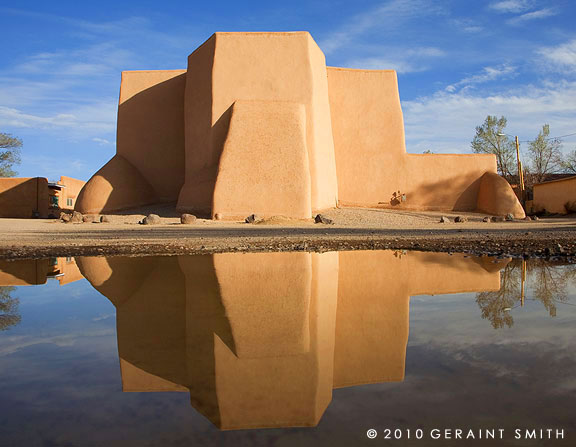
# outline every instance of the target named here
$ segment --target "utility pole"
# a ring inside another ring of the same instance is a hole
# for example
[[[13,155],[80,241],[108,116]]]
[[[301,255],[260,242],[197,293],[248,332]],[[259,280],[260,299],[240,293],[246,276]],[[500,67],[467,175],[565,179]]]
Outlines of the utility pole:
[[[518,170],[519,182],[521,201],[523,207],[525,204],[525,188],[523,170],[522,163],[520,159],[519,146],[519,141],[518,136],[515,136],[516,151],[517,157]]]

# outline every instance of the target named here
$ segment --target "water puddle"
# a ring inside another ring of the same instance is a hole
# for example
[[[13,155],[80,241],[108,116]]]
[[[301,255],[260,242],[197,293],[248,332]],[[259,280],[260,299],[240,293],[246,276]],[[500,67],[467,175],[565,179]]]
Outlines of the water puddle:
[[[388,442],[397,445],[527,445],[574,445],[576,393],[576,265],[407,251],[354,251],[318,253],[261,253],[158,257],[84,257],[0,262],[0,446],[273,445],[358,445]],[[562,438],[548,431],[525,434],[527,430],[562,430]],[[368,429],[375,429],[376,439],[367,438]]]

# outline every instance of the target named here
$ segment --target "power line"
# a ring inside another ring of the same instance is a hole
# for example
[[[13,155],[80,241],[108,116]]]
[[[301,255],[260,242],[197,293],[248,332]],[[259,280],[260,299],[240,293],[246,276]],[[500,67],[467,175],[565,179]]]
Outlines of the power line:
[[[560,136],[557,136],[545,138],[543,139],[547,141],[550,140],[561,139],[567,137],[576,135],[576,131],[575,133],[572,133]],[[534,140],[519,140],[519,143],[529,143],[533,141]],[[508,134],[502,133],[505,135],[509,137],[514,137],[516,136]]]
[[[576,133],[573,133],[569,134],[556,137],[551,137],[545,139],[547,140],[554,139],[558,139],[570,136],[572,136],[576,135]]]

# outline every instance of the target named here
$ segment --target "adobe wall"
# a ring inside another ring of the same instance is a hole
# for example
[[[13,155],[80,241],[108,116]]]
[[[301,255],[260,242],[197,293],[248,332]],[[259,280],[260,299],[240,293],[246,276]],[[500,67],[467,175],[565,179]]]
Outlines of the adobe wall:
[[[235,350],[216,339],[214,352],[215,356],[216,382],[221,419],[220,427],[226,429],[257,427],[316,426],[332,398],[333,375],[332,370],[337,292],[338,252],[320,254],[300,253],[261,253],[238,256],[231,254],[214,254],[215,265],[222,293],[222,301],[228,314],[235,343]]]
[[[34,178],[0,178],[0,217],[11,218],[32,218],[35,211],[39,212],[40,217],[47,217],[49,205],[48,198],[48,183],[46,178],[36,177]]]
[[[49,259],[41,259],[39,260],[16,260],[12,261],[4,260],[0,260],[0,286],[16,286],[33,285],[46,284],[47,274],[50,267],[49,264]]]
[[[328,112],[329,106],[327,95],[326,70],[321,53],[307,31],[294,33],[217,33],[189,56],[186,90],[186,182],[180,194],[178,209],[185,211],[212,213],[213,194],[221,156],[228,132],[233,103],[238,100],[251,100],[275,103],[286,101],[305,105],[306,113],[306,144],[309,163],[311,187],[310,193],[311,203],[310,217],[313,210],[335,207],[337,198],[336,170],[334,161],[331,125]],[[281,120],[275,126],[281,126]]]
[[[363,70],[328,67],[328,81],[338,180],[339,205],[344,206],[354,206],[438,210],[454,210],[471,211],[476,209],[480,177],[486,172],[496,172],[496,161],[493,155],[465,155],[407,154],[405,149],[404,126],[396,73],[392,70]],[[397,200],[395,194],[399,192],[406,195],[406,201]]]
[[[311,211],[311,182],[308,149],[307,151],[306,111],[303,104],[281,101],[236,101],[232,107],[229,130],[220,159],[218,173],[214,189],[212,216],[218,214],[220,218],[243,220],[246,216],[255,213],[261,216],[282,215],[309,219]]]
[[[492,172],[487,172],[480,178],[480,187],[478,193],[477,207],[478,211],[485,212],[489,214],[505,216],[509,213],[520,219],[525,218],[525,212],[516,195],[508,182],[504,178],[497,174]]]
[[[156,71],[126,71],[122,73],[122,79],[118,113],[117,152],[136,167],[154,190],[159,200],[163,202],[176,200],[184,181],[184,93],[186,81],[186,70],[158,70]]]
[[[159,70],[157,71],[124,71],[122,75],[118,113],[117,136],[117,154],[91,178],[79,196],[77,210],[84,213],[100,213],[132,208],[152,203],[176,201],[184,180],[184,106],[185,70]]]
[[[69,209],[73,210],[77,200],[80,191],[87,182],[81,180],[65,176],[61,176],[58,184],[66,186],[59,192],[59,207],[62,209]],[[72,204],[68,206],[68,199],[72,200]]]
[[[60,286],[85,278],[80,272],[74,258],[57,257],[59,258],[49,258],[34,260],[16,260],[12,261],[0,260],[0,286],[16,286],[45,284],[48,277],[53,277],[56,273]]]
[[[565,204],[570,202],[572,210],[576,210],[576,176],[563,179],[533,185],[533,208],[534,212],[541,212],[545,210],[550,213],[555,213],[566,214]]]
[[[444,253],[375,251],[345,251],[339,253],[338,299],[334,361],[334,388],[370,383],[404,380],[405,357],[409,331],[409,306],[410,296],[425,294],[440,294],[498,290],[500,286],[499,270],[489,269],[479,261],[460,255],[450,256]]]
[[[402,208],[412,209],[435,210],[475,211],[478,207],[478,194],[480,187],[480,179],[487,172],[496,173],[496,160],[493,155],[485,154],[405,154],[407,159],[404,189],[400,191],[407,194],[407,201],[398,205]],[[389,206],[395,207],[395,202],[388,201]]]
[[[78,259],[80,268],[90,282],[114,303],[117,309],[118,343],[122,371],[123,389],[127,391],[189,390],[191,405],[222,429],[295,425],[315,426],[332,398],[334,333],[337,294],[338,252],[322,254],[296,253],[196,256],[148,259],[91,257]]]

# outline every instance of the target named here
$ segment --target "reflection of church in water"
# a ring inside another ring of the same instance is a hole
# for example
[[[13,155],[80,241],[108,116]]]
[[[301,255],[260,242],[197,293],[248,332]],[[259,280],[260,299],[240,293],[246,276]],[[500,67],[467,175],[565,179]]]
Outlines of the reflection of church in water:
[[[318,254],[307,252],[231,254],[161,257],[111,257],[57,258],[11,262],[0,260],[0,285],[43,284],[52,277],[64,284],[84,277],[116,306],[118,346],[124,392],[180,391],[189,392],[192,406],[222,429],[300,426],[316,426],[331,400],[333,388],[403,380],[409,325],[409,297],[414,295],[499,290],[501,264],[494,264],[491,259],[439,253],[376,251],[349,251]]]
[[[315,426],[331,401],[333,388],[403,380],[409,321],[409,297],[413,295],[495,290],[499,288],[499,265],[490,261],[455,255],[413,252],[403,256],[390,251],[362,252],[217,254],[200,256],[117,258],[92,257],[78,259],[80,270],[93,286],[112,301],[117,309],[118,345],[124,391],[189,391],[192,406],[222,429],[298,426]]]

